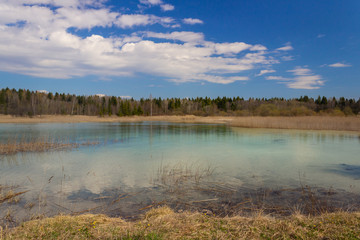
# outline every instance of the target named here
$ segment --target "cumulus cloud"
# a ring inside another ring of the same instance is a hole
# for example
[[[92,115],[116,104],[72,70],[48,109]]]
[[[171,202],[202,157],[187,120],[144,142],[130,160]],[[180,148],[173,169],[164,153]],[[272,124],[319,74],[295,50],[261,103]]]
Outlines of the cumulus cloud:
[[[140,0],[140,3],[147,5],[158,5],[162,4],[162,0]]]
[[[175,9],[175,7],[173,5],[164,3],[163,2],[162,0],[140,0],[140,3],[144,5],[149,6],[160,5],[161,10],[165,12],[166,11],[171,11]],[[141,8],[141,4],[139,7]]]
[[[291,78],[287,78],[280,76],[269,76],[265,78],[268,80],[274,80],[283,81],[281,82],[286,81],[291,81],[292,79]]]
[[[164,26],[169,26],[169,24],[173,22],[173,19],[169,17],[159,17],[152,15],[132,14],[128,15],[122,15],[118,16],[116,20],[114,22],[115,25],[122,28],[130,28],[136,26],[152,25],[158,23]]]
[[[268,80],[275,80],[286,85],[288,88],[297,89],[319,89],[324,83],[321,76],[319,75],[314,74],[310,69],[302,67],[296,67],[295,69],[286,71],[292,73],[294,77],[288,78],[287,78],[280,76],[269,76],[265,78]]]
[[[248,49],[252,47],[251,45],[241,42],[236,42],[232,43],[221,43],[213,44],[213,46],[215,50],[216,53],[221,55],[222,54],[236,54],[240,52]]]
[[[294,60],[294,57],[292,56],[283,56],[280,58],[284,61],[290,61]]]
[[[160,5],[160,6],[163,11],[171,11],[175,9],[175,7],[173,5],[169,4],[164,4]]]
[[[350,67],[353,65],[347,64],[346,64],[338,62],[339,63],[336,63],[328,65],[330,67],[337,68]]]
[[[183,23],[192,25],[199,24],[203,24],[203,21],[199,19],[189,18],[185,18],[184,20],[183,18]]]
[[[290,43],[288,43],[283,47],[278,48],[275,50],[280,51],[288,51],[293,50],[293,48]]]
[[[204,42],[204,35],[201,33],[190,32],[184,31],[180,32],[174,31],[176,32],[166,33],[148,32],[144,32],[145,36],[149,38],[167,39],[172,40],[176,40],[184,42],[187,42],[192,43],[190,42],[197,43]]]
[[[274,70],[261,70],[259,74],[255,75],[258,76],[263,76],[261,75],[277,72]]]
[[[270,57],[265,46],[241,42],[219,43],[206,41],[203,33],[177,31],[164,33],[158,32],[133,32],[126,35],[117,35],[109,37],[102,36],[91,30],[96,27],[107,27],[132,29],[138,26],[148,26],[154,24],[160,24],[165,27],[176,25],[176,20],[169,17],[163,17],[147,14],[124,14],[113,11],[104,5],[102,0],[68,0],[64,1],[46,0],[5,0],[0,3],[0,70],[34,76],[61,79],[91,75],[101,76],[107,78],[114,76],[134,76],[138,74],[145,74],[159,76],[174,82],[201,82],[205,81],[213,83],[227,84],[237,81],[244,81],[248,80],[246,71],[258,68],[266,68],[278,62]],[[161,5],[163,1],[151,0],[143,0],[142,4]],[[77,35],[77,29],[89,29],[89,35]],[[197,19],[187,19],[189,23],[203,23]]]

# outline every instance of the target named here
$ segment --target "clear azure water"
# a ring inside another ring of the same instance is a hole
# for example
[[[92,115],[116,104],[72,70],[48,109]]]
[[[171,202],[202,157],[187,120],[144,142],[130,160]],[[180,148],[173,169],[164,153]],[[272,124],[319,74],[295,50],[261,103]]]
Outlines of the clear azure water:
[[[46,124],[0,124],[0,141],[6,141],[10,138],[38,138],[61,139],[72,142],[83,143],[89,141],[96,141],[101,143],[95,146],[83,146],[73,150],[39,153],[25,153],[12,156],[0,156],[0,185],[18,186],[19,190],[27,191],[17,207],[23,207],[23,213],[28,202],[36,202],[36,211],[79,211],[98,207],[107,202],[103,199],[125,196],[135,192],[147,192],[126,204],[127,210],[118,210],[124,212],[131,212],[133,207],[139,209],[161,198],[167,191],[160,191],[154,181],[159,175],[159,169],[165,167],[202,169],[211,168],[213,172],[207,186],[213,182],[231,185],[231,189],[256,189],[263,188],[276,189],[295,188],[305,184],[326,189],[330,188],[360,194],[360,136],[354,133],[319,131],[279,130],[234,128],[223,125],[150,122],[138,123],[90,123]],[[193,193],[186,197],[186,201],[200,200],[205,196]],[[143,201],[145,195],[148,199]]]

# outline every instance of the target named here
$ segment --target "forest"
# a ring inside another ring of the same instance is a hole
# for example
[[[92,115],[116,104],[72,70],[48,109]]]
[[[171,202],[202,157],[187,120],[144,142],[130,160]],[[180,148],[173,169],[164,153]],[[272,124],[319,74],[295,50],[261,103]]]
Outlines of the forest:
[[[142,116],[171,115],[223,116],[311,116],[315,115],[336,116],[345,116],[358,115],[360,111],[360,99],[353,99],[319,96],[315,99],[307,96],[302,96],[298,98],[287,99],[281,98],[252,98],[246,99],[239,97],[218,97],[214,99],[206,97],[188,98],[142,98],[139,100],[122,98],[114,96],[77,96],[72,94],[44,92],[40,91],[33,91],[22,89],[14,89],[4,88],[0,90],[0,114],[19,116],[52,115],[78,115],[101,116],[109,116],[116,115],[120,117],[138,115]]]

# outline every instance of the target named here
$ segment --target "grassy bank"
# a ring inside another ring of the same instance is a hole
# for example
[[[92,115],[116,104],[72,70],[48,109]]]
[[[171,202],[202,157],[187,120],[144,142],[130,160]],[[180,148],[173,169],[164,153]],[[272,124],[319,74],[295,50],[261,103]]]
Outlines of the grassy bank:
[[[342,212],[325,214],[314,217],[308,217],[300,215],[296,215],[283,219],[277,219],[267,216],[259,215],[247,218],[238,216],[222,218],[204,213],[184,212],[180,213],[176,213],[167,207],[162,207],[157,209],[153,209],[146,213],[142,219],[135,222],[127,222],[118,218],[111,218],[101,215],[60,216],[27,222],[16,228],[12,229],[1,229],[0,232],[1,239],[360,239],[360,213],[350,213]]]
[[[360,132],[360,117],[353,116],[349,117],[312,116],[296,117],[222,117],[216,116],[202,117],[190,115],[182,116],[153,116],[113,117],[103,117],[78,115],[74,116],[64,115],[47,115],[31,117],[15,117],[7,115],[0,115],[0,123],[69,123],[92,122],[130,122],[153,121],[175,122],[190,123],[198,123],[227,124],[235,127],[258,128],[292,129],[315,130],[325,130],[348,131],[353,131]]]

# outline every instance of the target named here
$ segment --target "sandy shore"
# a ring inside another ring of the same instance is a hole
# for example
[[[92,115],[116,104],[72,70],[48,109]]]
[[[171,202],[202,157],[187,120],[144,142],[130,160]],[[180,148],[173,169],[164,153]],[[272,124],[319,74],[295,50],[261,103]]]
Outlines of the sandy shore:
[[[174,122],[193,123],[202,123],[225,124],[235,127],[258,128],[296,129],[313,130],[324,130],[351,131],[360,132],[360,117],[335,117],[321,116],[299,117],[224,117],[218,116],[202,117],[190,115],[184,116],[143,116],[121,117],[114,116],[110,117],[86,116],[48,115],[36,116],[31,118],[27,117],[15,117],[7,115],[0,115],[0,123],[70,123],[93,122],[131,122],[154,121]]]

